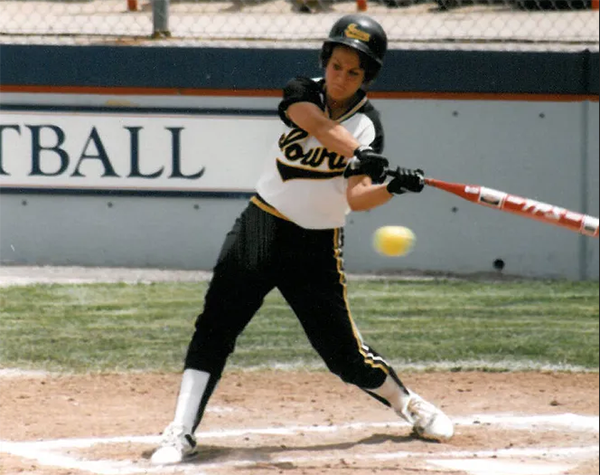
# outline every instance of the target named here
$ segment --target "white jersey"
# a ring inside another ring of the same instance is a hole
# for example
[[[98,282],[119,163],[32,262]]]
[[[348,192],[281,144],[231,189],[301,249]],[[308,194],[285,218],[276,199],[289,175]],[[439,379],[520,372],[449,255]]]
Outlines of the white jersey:
[[[305,229],[328,229],[344,227],[350,208],[346,199],[347,180],[343,175],[348,164],[349,158],[327,150],[317,139],[295,125],[287,116],[287,107],[298,102],[313,102],[325,111],[323,80],[313,80],[305,78],[296,78],[289,83],[284,90],[284,98],[279,107],[280,116],[283,121],[280,138],[273,147],[266,161],[264,170],[257,185],[257,192],[262,199],[288,219]],[[362,90],[355,105],[337,120],[363,145],[371,146],[380,154],[383,147],[383,133],[378,113],[369,102]]]

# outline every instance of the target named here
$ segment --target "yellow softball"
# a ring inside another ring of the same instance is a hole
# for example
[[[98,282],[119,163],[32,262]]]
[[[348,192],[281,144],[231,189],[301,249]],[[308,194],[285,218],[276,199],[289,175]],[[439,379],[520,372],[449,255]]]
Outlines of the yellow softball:
[[[413,248],[416,239],[414,233],[408,228],[401,226],[385,226],[377,229],[374,234],[373,243],[375,250],[381,254],[387,256],[402,256],[407,254]]]

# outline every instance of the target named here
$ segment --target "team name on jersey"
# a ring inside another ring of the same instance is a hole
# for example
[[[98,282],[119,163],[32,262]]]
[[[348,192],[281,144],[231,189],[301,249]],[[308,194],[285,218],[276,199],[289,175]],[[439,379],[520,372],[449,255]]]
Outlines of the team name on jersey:
[[[298,128],[294,128],[288,133],[281,136],[279,140],[279,147],[288,161],[294,163],[293,165],[278,160],[277,164],[280,175],[283,181],[294,179],[330,179],[342,175],[347,165],[347,158],[335,152],[331,152],[326,148],[321,146],[312,148],[306,150],[302,143],[310,136],[307,132]]]

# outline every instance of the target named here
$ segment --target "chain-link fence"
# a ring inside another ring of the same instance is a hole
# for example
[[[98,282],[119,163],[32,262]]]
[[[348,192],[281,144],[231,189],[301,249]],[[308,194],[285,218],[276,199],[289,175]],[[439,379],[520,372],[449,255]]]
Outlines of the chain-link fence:
[[[297,47],[313,47],[323,39],[330,26],[341,14],[362,11],[381,21],[390,37],[392,48],[458,48],[559,50],[570,49],[598,49],[599,29],[598,0],[226,0],[92,0],[82,1],[64,0],[44,1],[22,0],[0,0],[0,43],[118,44],[237,45]]]

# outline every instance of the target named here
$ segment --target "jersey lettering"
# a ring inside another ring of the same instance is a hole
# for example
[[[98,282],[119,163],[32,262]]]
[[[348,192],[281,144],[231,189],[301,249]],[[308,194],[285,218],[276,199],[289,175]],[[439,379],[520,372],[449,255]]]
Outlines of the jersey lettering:
[[[324,158],[322,152],[321,154],[322,148],[316,148],[308,151],[308,153],[304,155],[304,158],[299,162],[303,165],[307,165],[312,167],[317,168],[323,163]]]
[[[291,130],[288,134],[282,134],[279,140],[279,147],[283,150],[291,144],[301,141],[305,139],[309,136],[308,132],[298,128],[296,128]]]
[[[283,182],[286,182],[290,180],[327,180],[339,177],[343,175],[343,170],[337,171],[323,171],[307,168],[296,167],[285,163],[277,159],[277,168],[280,176]]]
[[[305,151],[301,144],[309,135],[305,130],[295,128],[291,130],[287,135],[283,134],[279,140],[279,146],[286,159],[292,162],[298,162],[303,166],[317,169],[321,167],[323,163],[327,163],[328,169],[337,172],[332,175],[327,172],[320,171],[320,172],[315,171],[308,176],[304,173],[298,174],[301,176],[294,176],[294,178],[315,178],[316,174],[320,174],[320,178],[330,178],[340,175],[339,171],[343,171],[347,164],[347,158],[335,152],[331,152],[324,147],[316,147]]]

